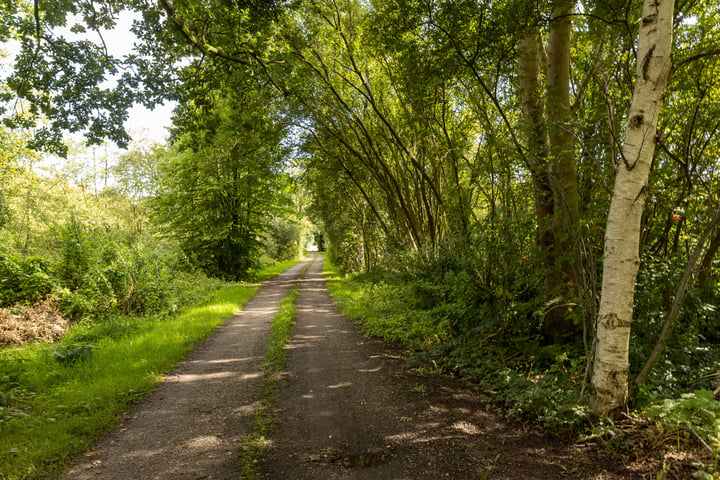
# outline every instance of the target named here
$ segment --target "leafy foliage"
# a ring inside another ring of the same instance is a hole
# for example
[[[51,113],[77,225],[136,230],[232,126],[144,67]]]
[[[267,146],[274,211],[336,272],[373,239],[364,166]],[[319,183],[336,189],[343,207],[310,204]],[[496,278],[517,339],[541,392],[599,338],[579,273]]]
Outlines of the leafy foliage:
[[[586,361],[581,344],[543,345],[538,327],[532,322],[522,322],[516,315],[528,306],[514,305],[515,316],[494,318],[485,313],[476,327],[462,334],[451,328],[443,315],[455,309],[452,298],[444,293],[456,284],[429,280],[430,276],[412,279],[412,275],[422,272],[421,264],[436,273],[432,263],[418,262],[415,270],[409,269],[401,282],[395,282],[384,273],[342,276],[334,265],[326,265],[329,292],[345,314],[360,321],[363,330],[368,334],[398,343],[419,353],[408,361],[407,367],[422,370],[431,362],[433,368],[458,375],[483,388],[508,415],[520,421],[540,424],[549,432],[568,439],[592,429],[595,419],[580,394]],[[645,386],[636,398],[637,406],[664,429],[693,429],[709,444],[716,441],[717,414],[720,403],[710,391],[682,392],[693,385],[698,385],[700,372],[704,372],[702,382],[710,387],[717,378],[718,350],[705,347],[695,349],[684,342],[677,342],[680,349],[671,351],[673,362],[668,361],[658,370],[658,377],[653,387]],[[459,297],[473,293],[460,288],[455,294]]]
[[[587,406],[581,405],[577,391],[571,386],[559,380],[557,375],[550,372],[534,376],[530,379],[518,373],[515,369],[505,366],[479,349],[456,349],[443,359],[439,364],[488,390],[496,393],[498,402],[510,416],[522,421],[530,421],[541,425],[548,431],[565,438],[574,438],[577,433],[588,426],[591,414]]]
[[[37,302],[45,298],[58,287],[57,279],[52,277],[50,262],[42,257],[23,257],[7,252],[0,251],[0,307],[12,306],[18,303],[24,304]]]
[[[303,237],[301,234],[301,227],[295,223],[278,218],[274,218],[269,223],[269,227],[263,242],[263,249],[268,256],[275,259],[282,260],[293,259],[297,257],[300,251],[300,243]]]
[[[9,308],[37,303],[49,298],[56,298],[64,315],[73,320],[96,321],[119,313],[140,315],[173,311],[184,301],[182,288],[188,289],[188,277],[199,279],[175,244],[156,240],[137,227],[143,223],[144,213],[139,209],[132,213],[133,207],[124,195],[101,191],[96,195],[86,195],[82,177],[78,179],[80,186],[73,185],[61,175],[39,176],[31,170],[18,169],[9,179],[11,205],[18,214],[0,230],[4,245],[0,253],[0,306]]]
[[[284,159],[285,152],[280,144],[282,125],[273,124],[272,112],[265,111],[261,105],[266,99],[260,92],[247,91],[210,107],[209,117],[201,134],[185,135],[174,151],[167,152],[159,166],[159,183],[157,193],[150,202],[155,221],[172,237],[178,240],[187,257],[209,275],[229,279],[245,278],[258,260],[262,244],[258,241],[260,234],[267,229],[266,219],[288,203],[284,190],[284,174],[279,168]],[[184,119],[189,123],[198,121],[206,112],[196,111],[194,117]],[[287,252],[272,252],[287,257]]]
[[[683,431],[690,431],[699,438],[702,443],[714,453],[715,470],[718,466],[717,462],[720,456],[720,403],[712,392],[707,390],[698,390],[693,392],[681,394],[680,398],[668,399],[644,409],[644,413],[650,418],[656,421],[660,431],[678,434]]]

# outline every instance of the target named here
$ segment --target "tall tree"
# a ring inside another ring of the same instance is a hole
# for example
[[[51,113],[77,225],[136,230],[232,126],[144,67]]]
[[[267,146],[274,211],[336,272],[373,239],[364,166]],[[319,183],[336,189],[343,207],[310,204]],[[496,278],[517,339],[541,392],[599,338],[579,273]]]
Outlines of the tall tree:
[[[674,12],[674,0],[644,0],[638,42],[635,83],[621,155],[616,164],[616,178],[606,226],[602,289],[597,325],[596,347],[591,380],[591,407],[605,416],[626,407],[628,399],[629,347],[635,284],[639,263],[639,248],[641,220],[648,192],[648,179],[657,140],[657,125],[670,69]]]
[[[283,185],[286,174],[281,169],[286,160],[287,150],[281,145],[284,135],[283,123],[274,115],[276,111],[268,105],[270,100],[262,92],[250,88],[235,91],[230,98],[219,97],[212,108],[196,112],[195,118],[185,117],[185,129],[193,121],[202,123],[193,126],[192,132],[181,136],[175,147],[169,151],[159,167],[159,182],[155,196],[149,201],[157,222],[164,228],[167,235],[179,241],[187,256],[210,275],[236,280],[246,278],[257,259],[260,247],[259,238],[267,227],[266,219],[274,213],[278,213],[287,201]]]

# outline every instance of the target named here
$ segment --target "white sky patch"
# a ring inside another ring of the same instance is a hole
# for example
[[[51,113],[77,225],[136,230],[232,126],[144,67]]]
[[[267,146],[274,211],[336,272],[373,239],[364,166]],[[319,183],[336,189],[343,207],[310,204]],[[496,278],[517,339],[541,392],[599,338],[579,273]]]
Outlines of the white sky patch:
[[[169,102],[161,105],[157,105],[152,111],[141,105],[136,105],[130,109],[128,119],[125,124],[126,129],[133,139],[150,139],[160,143],[164,143],[170,133],[168,129],[171,125],[171,114],[177,102]]]

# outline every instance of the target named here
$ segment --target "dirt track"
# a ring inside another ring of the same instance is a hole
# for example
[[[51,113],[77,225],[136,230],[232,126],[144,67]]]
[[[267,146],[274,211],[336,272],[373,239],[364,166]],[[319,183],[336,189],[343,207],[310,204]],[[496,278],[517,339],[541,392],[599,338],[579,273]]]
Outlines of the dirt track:
[[[76,465],[67,476],[67,480],[152,480],[156,479],[179,480],[236,480],[237,455],[240,442],[254,411],[268,331],[281,299],[287,295],[306,261],[295,266],[269,282],[247,303],[241,313],[231,319],[204,343],[171,374],[166,377],[152,394],[128,414],[122,424]]]
[[[297,302],[298,319],[290,349],[288,370],[276,404],[279,424],[271,439],[275,448],[259,465],[264,478],[282,480],[307,479],[558,479],[577,478],[601,480],[642,478],[639,472],[595,447],[582,449],[508,422],[487,410],[487,397],[469,390],[453,379],[417,377],[402,371],[402,353],[378,341],[364,338],[349,321],[338,314],[325,290],[321,258],[312,264],[303,278]],[[263,287],[238,316],[234,317],[159,386],[148,399],[132,411],[119,428],[75,466],[66,480],[109,479],[235,479],[239,445],[253,410],[267,331],[281,298],[285,296],[303,265],[298,265]]]

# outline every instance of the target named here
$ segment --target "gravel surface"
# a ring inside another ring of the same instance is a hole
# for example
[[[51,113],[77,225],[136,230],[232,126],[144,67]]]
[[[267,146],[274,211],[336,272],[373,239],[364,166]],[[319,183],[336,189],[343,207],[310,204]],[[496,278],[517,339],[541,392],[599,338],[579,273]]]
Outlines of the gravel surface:
[[[612,455],[599,446],[567,443],[506,420],[488,408],[488,397],[449,377],[421,376],[403,370],[406,353],[382,342],[364,337],[351,322],[340,315],[327,294],[322,273],[322,257],[301,263],[265,285],[247,305],[160,384],[149,397],[130,412],[120,426],[75,466],[64,480],[174,479],[239,479],[237,465],[242,438],[254,410],[267,333],[281,299],[286,296],[304,265],[313,262],[301,281],[297,305],[297,324],[289,348],[289,362],[275,404],[278,422],[269,440],[273,447],[258,465],[263,478],[282,480],[319,479],[457,479],[561,479],[612,480],[645,478],[657,462],[639,461]]]

